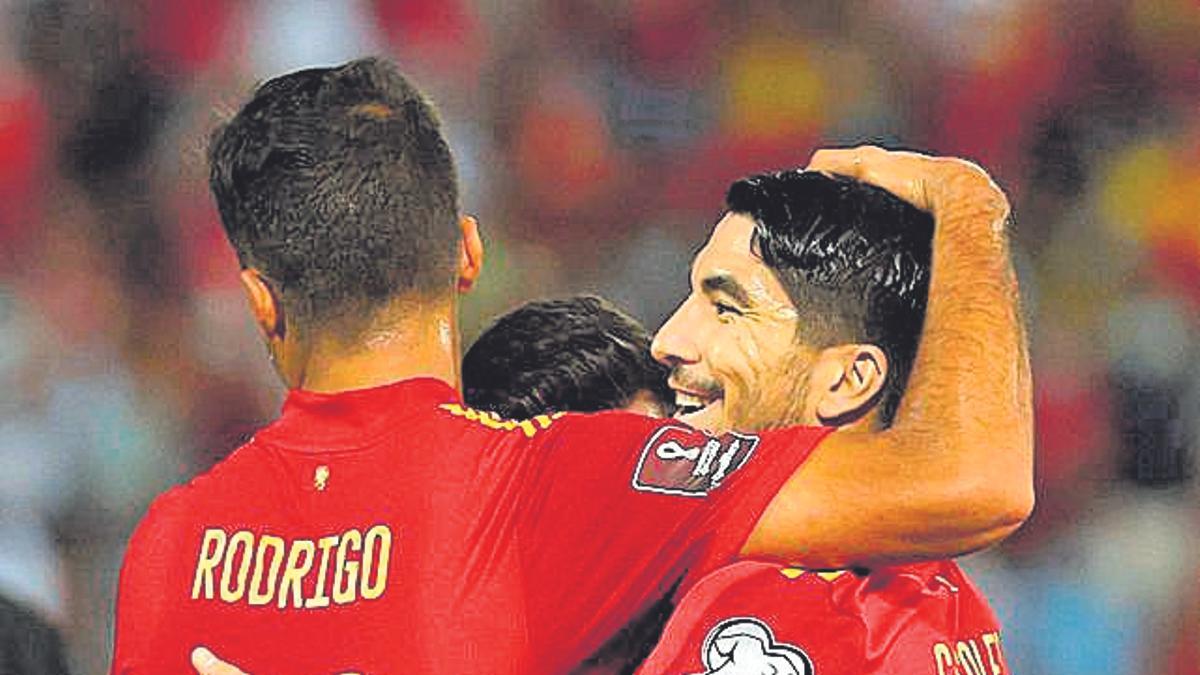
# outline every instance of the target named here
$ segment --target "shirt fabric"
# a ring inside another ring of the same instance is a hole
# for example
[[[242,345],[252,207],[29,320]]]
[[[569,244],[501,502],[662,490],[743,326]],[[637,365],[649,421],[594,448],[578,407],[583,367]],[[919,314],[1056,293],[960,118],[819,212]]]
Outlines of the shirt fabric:
[[[683,596],[654,651],[637,672],[641,675],[740,675],[766,673],[778,675],[1000,675],[1011,673],[1001,651],[999,623],[982,593],[953,561],[941,561],[885,568],[866,574],[847,571],[814,572],[757,561],[740,561],[706,576]]]
[[[710,437],[677,423],[618,412],[545,416],[511,422],[464,407],[452,387],[435,379],[413,379],[381,387],[332,394],[292,391],[279,419],[211,471],[157,498],[130,541],[120,579],[113,673],[189,672],[190,650],[201,643],[248,672],[558,673],[567,671],[676,585],[730,562],[775,494],[829,430],[799,427],[760,434]]]

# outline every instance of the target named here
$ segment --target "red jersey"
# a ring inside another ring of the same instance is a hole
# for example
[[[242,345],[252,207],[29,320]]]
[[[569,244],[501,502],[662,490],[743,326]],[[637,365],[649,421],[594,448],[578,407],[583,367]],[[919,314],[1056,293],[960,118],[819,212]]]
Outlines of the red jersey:
[[[942,561],[885,568],[863,575],[853,572],[810,572],[757,561],[741,561],[725,567],[705,577],[682,597],[653,653],[638,671],[639,675],[734,675],[768,673],[779,675],[1002,675],[1011,673],[1001,653],[999,623],[983,595],[954,562]]]
[[[828,431],[817,427],[711,437],[669,420],[656,420],[622,412],[538,417],[511,422],[463,407],[456,391],[441,381],[417,378],[378,388],[332,394],[292,391],[279,419],[209,472],[157,498],[130,541],[119,584],[114,673],[189,672],[189,651],[201,643],[250,672],[553,673],[570,669],[675,584],[731,561],[775,493]]]

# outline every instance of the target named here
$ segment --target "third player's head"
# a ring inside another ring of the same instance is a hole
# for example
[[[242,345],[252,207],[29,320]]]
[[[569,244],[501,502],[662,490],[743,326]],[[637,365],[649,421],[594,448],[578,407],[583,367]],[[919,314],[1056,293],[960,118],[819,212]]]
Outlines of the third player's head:
[[[455,288],[470,286],[482,252],[474,222],[459,218],[456,176],[451,154],[431,104],[387,62],[365,58],[334,68],[307,69],[278,77],[263,84],[237,115],[214,135],[210,150],[211,184],[226,232],[243,266],[242,281],[281,375],[294,386],[305,354],[315,339],[354,347],[369,329],[383,329],[398,316],[440,310],[452,305]]]
[[[760,429],[785,424],[843,425],[856,423],[880,426],[890,423],[914,360],[922,326],[927,295],[933,225],[932,217],[882,190],[850,179],[809,172],[789,171],[750,177],[732,184],[726,199],[727,211],[692,264],[690,294],[654,338],[654,355],[672,368],[671,382],[685,420],[707,429]]]
[[[650,358],[650,335],[640,323],[601,297],[580,294],[569,298],[531,301],[497,319],[467,350],[462,365],[463,393],[466,404],[510,418],[523,419],[551,411],[590,412],[612,409],[625,409],[659,417],[669,414],[672,407],[666,368]]]

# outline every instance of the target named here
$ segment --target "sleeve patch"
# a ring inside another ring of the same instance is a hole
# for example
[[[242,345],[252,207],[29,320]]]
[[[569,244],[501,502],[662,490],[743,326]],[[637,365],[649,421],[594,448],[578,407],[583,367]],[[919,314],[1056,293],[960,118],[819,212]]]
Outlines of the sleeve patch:
[[[746,463],[758,445],[759,436],[731,432],[717,438],[687,427],[668,425],[656,430],[643,449],[633,476],[632,485],[638,491],[684,496],[704,496],[721,485],[728,477]]]
[[[767,624],[755,617],[737,617],[724,620],[711,630],[706,637],[702,649],[702,660],[706,668],[704,675],[723,673],[773,673],[779,675],[814,675],[814,668],[811,658],[800,648],[791,644],[779,642]]]

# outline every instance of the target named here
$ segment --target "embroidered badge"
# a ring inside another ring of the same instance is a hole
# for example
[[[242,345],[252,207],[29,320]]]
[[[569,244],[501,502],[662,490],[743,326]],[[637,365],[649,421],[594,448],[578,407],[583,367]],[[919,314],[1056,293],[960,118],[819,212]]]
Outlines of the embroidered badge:
[[[703,496],[719,486],[746,463],[758,445],[759,437],[751,434],[728,433],[719,437],[713,437],[688,427],[668,425],[656,430],[643,449],[633,477],[632,485],[636,490],[684,496]]]
[[[777,675],[814,675],[814,669],[811,659],[803,650],[794,645],[777,642],[769,626],[759,619],[750,617],[737,617],[723,621],[712,629],[706,637],[702,649],[702,660],[705,667],[704,675],[743,673],[773,673]]]

